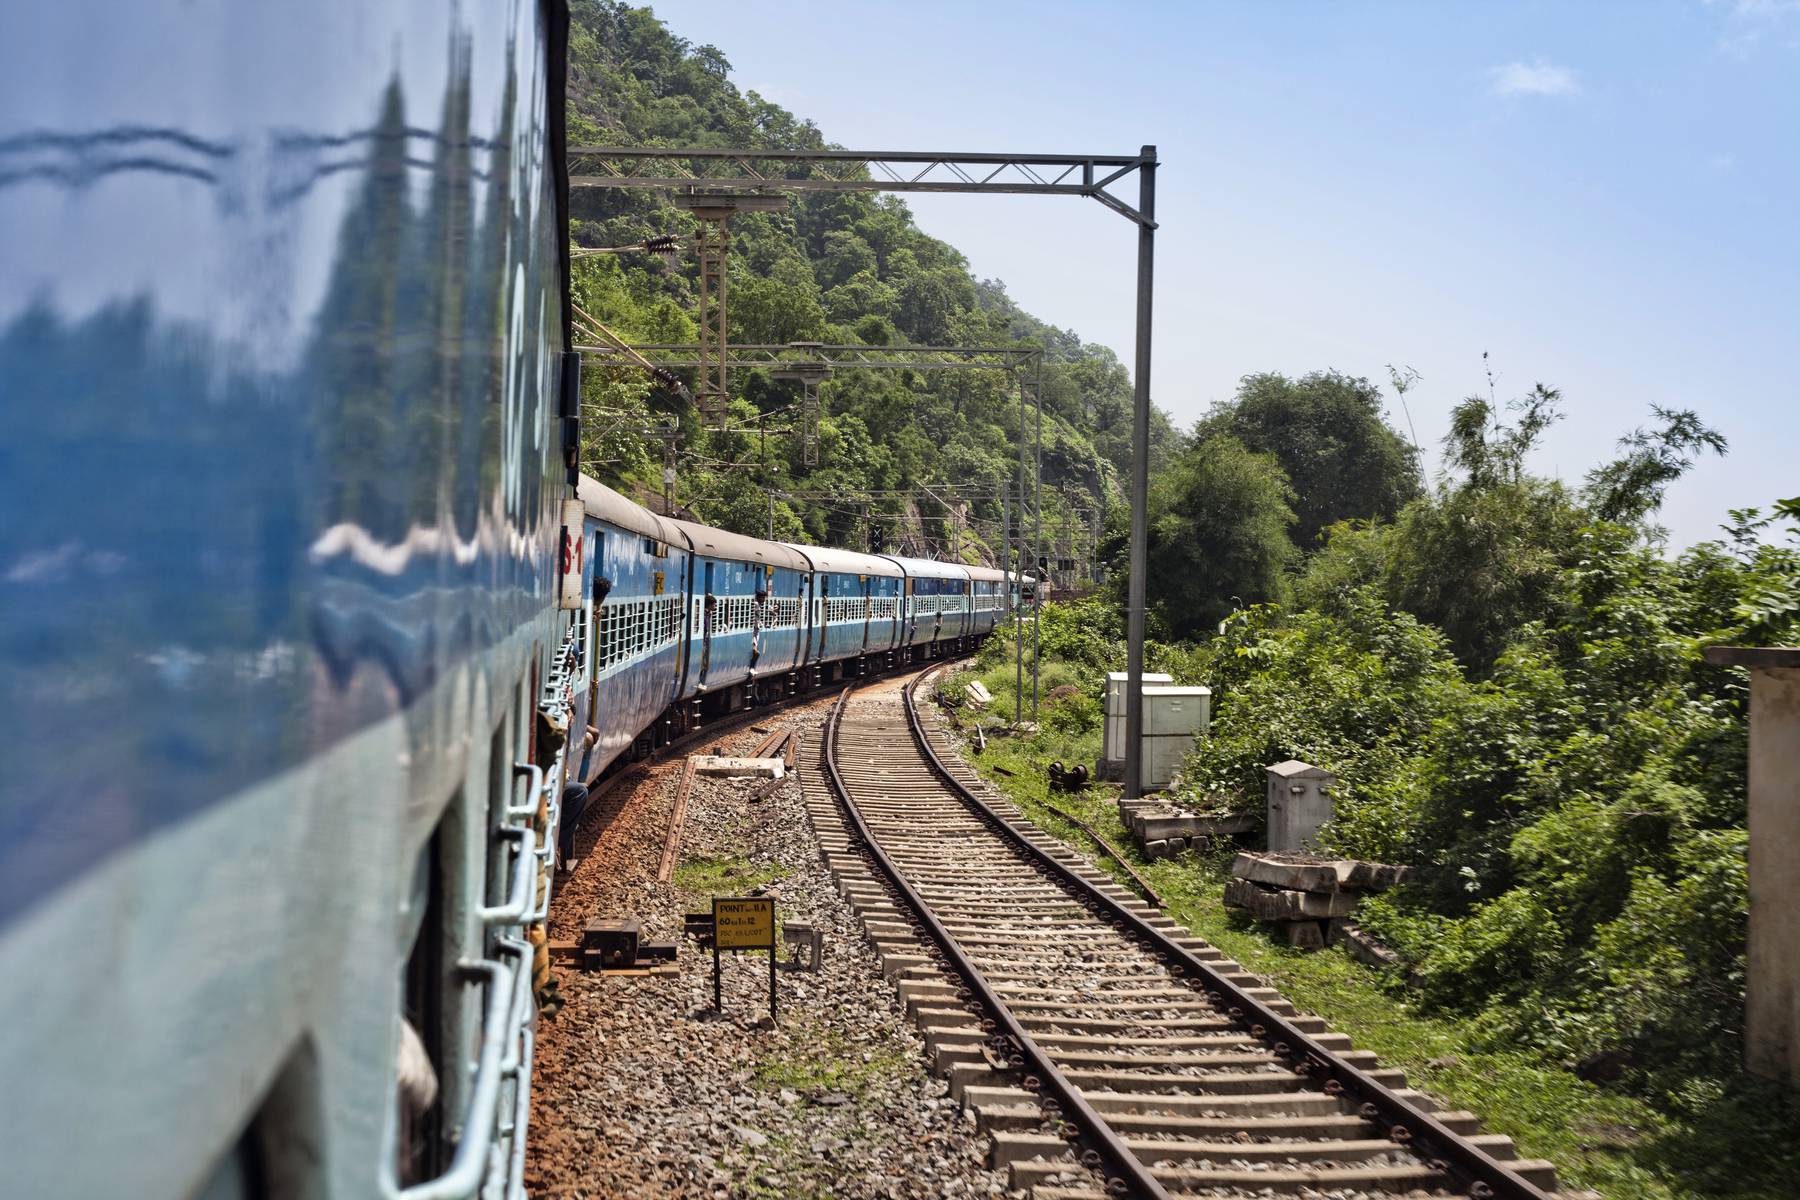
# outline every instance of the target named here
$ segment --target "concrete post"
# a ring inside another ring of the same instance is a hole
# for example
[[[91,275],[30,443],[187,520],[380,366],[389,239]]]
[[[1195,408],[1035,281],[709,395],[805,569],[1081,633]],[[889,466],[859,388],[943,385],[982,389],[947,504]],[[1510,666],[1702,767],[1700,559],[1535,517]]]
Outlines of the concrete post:
[[[1745,1038],[1746,1069],[1754,1074],[1800,1085],[1800,648],[1710,647],[1704,652],[1708,662],[1749,668],[1751,686],[1748,772],[1749,902]]]
[[[1337,780],[1331,773],[1297,760],[1289,760],[1267,768],[1267,825],[1268,847],[1271,851],[1302,852],[1312,848],[1310,844],[1320,829],[1334,815],[1331,791]]]

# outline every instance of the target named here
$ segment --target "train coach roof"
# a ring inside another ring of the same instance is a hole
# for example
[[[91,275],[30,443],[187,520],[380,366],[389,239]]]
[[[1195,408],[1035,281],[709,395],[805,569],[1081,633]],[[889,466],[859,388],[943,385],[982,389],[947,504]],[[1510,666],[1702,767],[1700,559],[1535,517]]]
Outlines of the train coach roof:
[[[809,571],[811,567],[806,558],[796,550],[784,544],[750,537],[678,519],[671,519],[669,523],[686,535],[694,552],[722,559]]]
[[[1006,573],[995,568],[977,565],[967,565],[963,568],[968,572],[970,578],[977,581],[998,583],[1004,581],[1006,577]]]
[[[841,549],[791,544],[784,544],[805,556],[811,562],[813,570],[839,574],[851,574],[898,578],[903,575],[899,565],[885,557]]]
[[[898,564],[903,568],[907,576],[914,578],[935,578],[965,581],[971,578],[967,568],[959,564],[944,563],[932,560],[886,555],[885,557]]]
[[[672,522],[653,513],[588,476],[583,475],[578,485],[578,497],[582,502],[587,515],[664,543],[680,541]]]

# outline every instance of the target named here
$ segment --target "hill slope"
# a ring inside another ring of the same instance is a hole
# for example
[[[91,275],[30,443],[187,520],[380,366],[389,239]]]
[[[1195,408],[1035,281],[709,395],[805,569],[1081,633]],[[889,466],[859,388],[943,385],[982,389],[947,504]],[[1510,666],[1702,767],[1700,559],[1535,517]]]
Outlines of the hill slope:
[[[588,469],[653,504],[661,504],[663,443],[645,433],[674,419],[683,429],[675,501],[678,509],[723,527],[791,539],[993,560],[1002,508],[993,490],[1016,479],[1019,399],[1000,372],[842,371],[824,386],[819,462],[804,466],[798,439],[785,434],[800,387],[753,370],[732,373],[733,427],[766,426],[768,435],[716,432],[634,370],[588,371]],[[976,280],[961,252],[917,229],[905,204],[890,196],[802,193],[786,213],[739,215],[731,225],[729,337],[735,343],[1005,344],[1028,338],[1045,346],[1043,453],[1044,530],[1050,552],[1082,556],[1100,514],[1121,507],[1117,483],[1129,467],[1131,385],[1115,354],[1021,311],[999,282]],[[684,41],[646,9],[600,0],[574,3],[569,91],[571,144],[827,148],[817,126],[729,82],[729,63],[717,49]],[[653,254],[629,254],[576,260],[576,303],[629,342],[693,342],[697,270],[690,243],[672,268]],[[572,198],[573,235],[578,246],[619,246],[660,234],[691,235],[694,221],[656,193],[582,188]],[[1160,450],[1174,435],[1160,412],[1153,435]],[[767,501],[770,489],[813,497]]]

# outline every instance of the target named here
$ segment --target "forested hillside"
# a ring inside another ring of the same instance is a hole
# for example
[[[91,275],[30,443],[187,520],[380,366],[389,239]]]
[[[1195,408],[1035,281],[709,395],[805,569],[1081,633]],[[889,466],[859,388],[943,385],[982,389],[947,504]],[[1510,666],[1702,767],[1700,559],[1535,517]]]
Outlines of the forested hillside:
[[[765,533],[770,523],[769,490],[824,492],[830,499],[777,501],[772,518],[778,538],[943,553],[956,529],[960,552],[991,562],[1001,514],[993,489],[1016,478],[1019,397],[1000,371],[846,371],[824,384],[819,463],[805,467],[795,436],[714,432],[637,370],[588,370],[584,391],[591,410],[585,434],[588,470],[653,504],[660,503],[663,443],[644,434],[678,420],[682,429],[677,510],[743,532]],[[1129,456],[1131,386],[1115,354],[1020,311],[997,281],[978,280],[958,250],[921,232],[900,200],[876,195],[800,194],[786,213],[740,215],[732,220],[728,332],[733,343],[996,345],[1031,339],[1044,345],[1043,520],[1050,547],[1088,537],[1072,512],[1114,509]],[[676,37],[650,10],[602,0],[574,4],[570,75],[570,144],[826,148],[820,129],[731,82],[722,52]],[[669,263],[648,252],[576,260],[575,297],[585,311],[631,342],[695,341],[697,266],[691,248]],[[695,221],[655,193],[586,188],[573,194],[574,238],[579,246],[618,247],[660,234],[692,235]],[[749,369],[732,373],[733,428],[788,429],[801,385]],[[956,485],[981,495],[957,513],[922,491],[925,484]],[[1167,420],[1158,418],[1158,446],[1171,438]]]

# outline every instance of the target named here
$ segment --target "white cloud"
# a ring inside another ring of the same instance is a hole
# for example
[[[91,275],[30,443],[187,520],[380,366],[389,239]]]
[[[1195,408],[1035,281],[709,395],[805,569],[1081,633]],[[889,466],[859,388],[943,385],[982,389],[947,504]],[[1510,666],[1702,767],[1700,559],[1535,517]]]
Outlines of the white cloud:
[[[1746,59],[1771,35],[1789,49],[1800,46],[1800,40],[1789,36],[1800,21],[1800,0],[1705,0],[1707,7],[1723,11],[1725,16],[1718,44],[1719,51],[1738,59]]]
[[[1530,62],[1516,61],[1490,69],[1491,87],[1496,95],[1535,95],[1546,96],[1571,95],[1580,91],[1579,81],[1574,71],[1539,58]]]
[[[1708,7],[1725,7],[1733,16],[1754,19],[1776,18],[1800,13],[1800,0],[1705,0]]]

